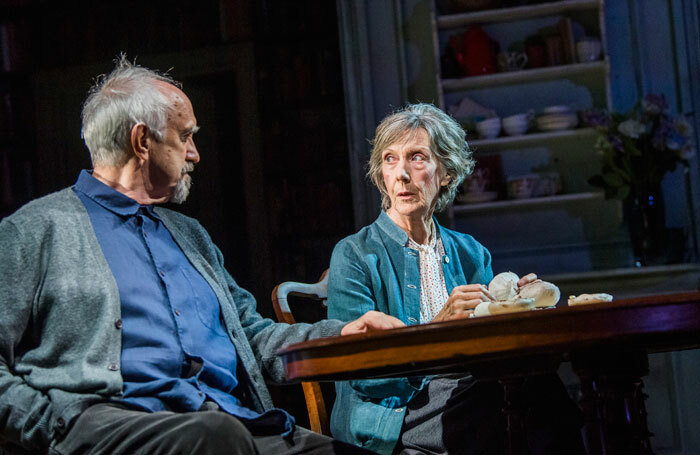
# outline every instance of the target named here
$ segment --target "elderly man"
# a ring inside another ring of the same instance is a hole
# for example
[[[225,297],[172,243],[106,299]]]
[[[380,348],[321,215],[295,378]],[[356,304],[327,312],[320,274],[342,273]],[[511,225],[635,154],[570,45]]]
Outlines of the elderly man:
[[[263,377],[283,381],[283,365],[275,353],[282,345],[312,338],[400,326],[401,321],[374,311],[348,324],[329,319],[312,325],[275,323],[258,315],[252,295],[238,286],[224,268],[222,256],[198,221],[156,205],[168,201],[183,202],[189,191],[191,171],[200,158],[192,137],[198,129],[191,102],[170,77],[130,64],[123,56],[111,74],[101,79],[91,91],[83,109],[82,135],[91,153],[94,170],[81,172],[75,185],[29,203],[0,224],[0,443],[14,450],[63,454],[368,453],[360,449],[295,426],[293,416],[273,407]]]

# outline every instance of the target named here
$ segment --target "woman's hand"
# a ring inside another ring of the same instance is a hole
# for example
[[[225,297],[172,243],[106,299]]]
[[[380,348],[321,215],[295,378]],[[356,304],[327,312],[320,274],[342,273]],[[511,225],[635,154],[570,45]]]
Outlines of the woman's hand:
[[[537,280],[537,275],[534,273],[529,273],[518,280],[517,284],[518,288],[521,288]]]
[[[435,316],[431,322],[436,322],[469,318],[478,304],[494,300],[493,296],[489,292],[486,286],[479,284],[472,284],[458,286],[454,288],[448,300],[440,312]]]

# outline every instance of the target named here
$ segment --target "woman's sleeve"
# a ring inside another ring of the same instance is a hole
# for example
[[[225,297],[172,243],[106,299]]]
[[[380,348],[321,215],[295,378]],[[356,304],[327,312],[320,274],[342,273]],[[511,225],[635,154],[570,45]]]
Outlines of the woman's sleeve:
[[[369,311],[377,309],[373,283],[381,284],[381,277],[377,267],[371,267],[373,256],[362,257],[355,246],[346,239],[340,242],[335,248],[332,255],[329,274],[328,295],[328,317],[345,321],[353,321]],[[390,400],[394,402],[394,406],[403,406],[420,388],[423,380],[422,376],[413,378],[401,378],[347,381],[351,387],[363,397],[375,400]]]

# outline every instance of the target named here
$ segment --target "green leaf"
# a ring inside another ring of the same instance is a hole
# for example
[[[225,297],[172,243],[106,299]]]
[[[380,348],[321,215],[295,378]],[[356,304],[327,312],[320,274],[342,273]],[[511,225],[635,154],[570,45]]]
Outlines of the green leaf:
[[[630,156],[641,156],[642,152],[638,149],[634,140],[626,137],[623,137],[623,148],[625,153]]]
[[[625,183],[618,173],[607,173],[602,175],[602,177],[606,184],[612,187],[616,188],[621,186],[625,184]]]
[[[619,187],[615,196],[617,199],[624,200],[629,196],[631,188],[627,185],[626,185]]]

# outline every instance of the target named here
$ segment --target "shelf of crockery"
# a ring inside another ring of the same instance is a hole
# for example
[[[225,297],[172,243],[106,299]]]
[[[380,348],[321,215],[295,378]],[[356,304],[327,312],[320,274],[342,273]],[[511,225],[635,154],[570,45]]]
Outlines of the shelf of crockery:
[[[445,93],[495,86],[562,79],[594,75],[599,76],[604,83],[608,65],[606,59],[592,62],[570,64],[512,71],[460,78],[442,79],[442,88]]]
[[[584,192],[549,196],[528,198],[524,199],[504,200],[480,203],[462,204],[456,204],[452,206],[452,211],[455,215],[489,211],[498,211],[504,209],[513,209],[530,208],[534,206],[562,204],[579,201],[598,200],[604,199],[604,193],[600,192]]]
[[[538,145],[545,141],[561,139],[592,139],[596,137],[596,129],[587,127],[586,128],[570,129],[547,132],[537,132],[511,136],[506,136],[489,139],[478,139],[468,140],[470,148],[475,152],[484,152],[493,149],[498,149],[506,147],[518,147],[532,145],[530,144]]]
[[[580,10],[590,10],[600,8],[600,0],[564,0],[539,4],[515,7],[494,9],[476,12],[444,15],[439,16],[436,21],[438,29],[442,30],[461,27],[472,24],[482,24],[492,22],[509,22],[538,17],[553,15],[557,15],[562,13]]]

